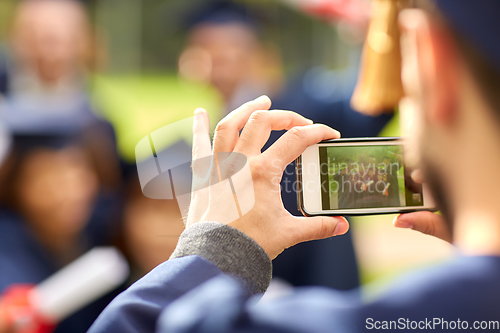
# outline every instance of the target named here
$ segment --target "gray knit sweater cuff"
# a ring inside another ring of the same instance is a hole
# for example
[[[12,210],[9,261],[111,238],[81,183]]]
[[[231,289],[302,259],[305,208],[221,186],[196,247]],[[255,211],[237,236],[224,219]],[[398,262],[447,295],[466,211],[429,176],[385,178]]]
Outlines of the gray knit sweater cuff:
[[[272,264],[270,259],[264,250],[251,238],[242,232],[230,226],[215,222],[201,222],[188,227],[180,236],[177,246],[170,259],[193,255],[198,255],[208,260],[217,266],[224,273],[235,276],[240,279],[251,293],[260,293],[265,291],[270,283],[272,275]]]

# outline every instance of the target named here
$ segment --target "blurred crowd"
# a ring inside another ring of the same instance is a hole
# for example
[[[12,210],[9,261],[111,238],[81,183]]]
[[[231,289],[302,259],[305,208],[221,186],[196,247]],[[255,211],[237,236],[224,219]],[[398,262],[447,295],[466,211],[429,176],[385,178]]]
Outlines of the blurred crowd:
[[[116,146],[116,135],[112,124],[102,117],[91,101],[89,93],[89,77],[100,61],[93,30],[84,4],[75,0],[25,0],[18,3],[0,66],[0,231],[0,294],[14,284],[37,284],[97,245],[115,245],[124,253],[131,266],[131,276],[124,286],[77,313],[60,324],[56,332],[85,332],[99,313],[115,295],[156,266],[169,258],[184,227],[176,200],[152,200],[142,194],[135,165],[121,158]],[[219,119],[242,103],[264,94],[271,96],[274,109],[291,109],[315,121],[330,125],[342,132],[343,137],[376,136],[391,119],[391,113],[370,117],[354,112],[349,104],[357,73],[355,66],[336,73],[319,67],[296,73],[290,81],[284,78],[281,56],[277,47],[263,41],[258,20],[248,14],[244,6],[225,1],[216,1],[194,13],[189,21],[184,50],[178,56],[178,75],[190,80],[207,82],[220,93],[224,104],[218,115]],[[358,271],[351,234],[336,238],[301,244],[286,251],[274,263],[275,283],[283,285],[324,285],[339,289],[353,289],[359,285]],[[284,185],[282,194],[285,207],[298,216],[295,192]],[[294,181],[293,164],[283,178],[283,184]],[[275,141],[282,133],[274,133],[269,142]]]

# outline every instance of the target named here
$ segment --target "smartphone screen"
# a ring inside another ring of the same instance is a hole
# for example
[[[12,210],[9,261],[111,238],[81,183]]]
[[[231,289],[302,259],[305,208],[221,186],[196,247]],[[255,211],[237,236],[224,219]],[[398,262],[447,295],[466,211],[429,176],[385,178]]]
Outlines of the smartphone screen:
[[[412,170],[404,164],[404,146],[402,140],[366,139],[359,142],[351,140],[334,140],[330,143],[323,142],[308,148],[301,157],[298,170],[301,174],[301,189],[299,196],[302,211],[309,215],[334,214],[358,215],[376,213],[392,213],[426,209],[433,209],[426,187],[413,181],[411,177]]]
[[[403,147],[399,145],[373,145],[369,146],[319,147],[319,153],[320,165],[324,166],[321,171],[321,194],[323,210],[368,208],[387,207],[396,207],[423,206],[423,194],[422,185],[412,182],[409,174],[405,174],[405,167],[403,161]]]

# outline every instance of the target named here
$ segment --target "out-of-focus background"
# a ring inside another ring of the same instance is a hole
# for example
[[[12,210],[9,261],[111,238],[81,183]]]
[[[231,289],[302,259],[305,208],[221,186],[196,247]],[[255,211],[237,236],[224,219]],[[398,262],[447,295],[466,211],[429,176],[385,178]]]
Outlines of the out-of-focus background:
[[[273,107],[292,110],[340,130],[344,137],[400,135],[397,111],[390,110],[374,117],[362,115],[351,109],[349,102],[356,81],[371,5],[370,0],[236,0],[232,1],[206,0],[33,0],[29,1],[1,0],[0,5],[0,122],[3,132],[11,133],[10,151],[5,154],[0,172],[1,189],[0,244],[1,263],[0,292],[13,283],[38,283],[95,245],[116,245],[124,252],[132,267],[129,284],[169,257],[184,226],[175,201],[148,199],[142,195],[135,166],[135,147],[139,140],[156,130],[175,121],[190,117],[196,108],[203,107],[210,113],[212,127],[228,112],[244,102],[266,93],[274,100]],[[394,277],[419,266],[432,264],[453,256],[453,247],[441,241],[409,230],[397,230],[392,225],[392,215],[351,219],[351,229],[348,235],[298,246],[285,252],[275,263],[275,276],[280,283],[296,285],[324,285],[340,289],[351,289],[361,283],[368,296],[380,290]],[[66,331],[81,332],[107,301],[67,325]],[[298,214],[294,191],[283,188],[285,206],[293,213]],[[10,234],[10,244],[1,234]],[[157,149],[176,149],[166,146]]]

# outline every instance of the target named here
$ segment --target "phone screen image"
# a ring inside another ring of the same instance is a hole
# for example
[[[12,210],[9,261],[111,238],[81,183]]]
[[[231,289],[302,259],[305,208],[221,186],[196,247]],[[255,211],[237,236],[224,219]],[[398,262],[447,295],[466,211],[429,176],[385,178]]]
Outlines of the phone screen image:
[[[424,207],[422,185],[411,181],[411,171],[403,164],[403,145],[373,145],[361,146],[327,146],[319,147],[320,174],[322,210],[341,210],[386,207]]]

